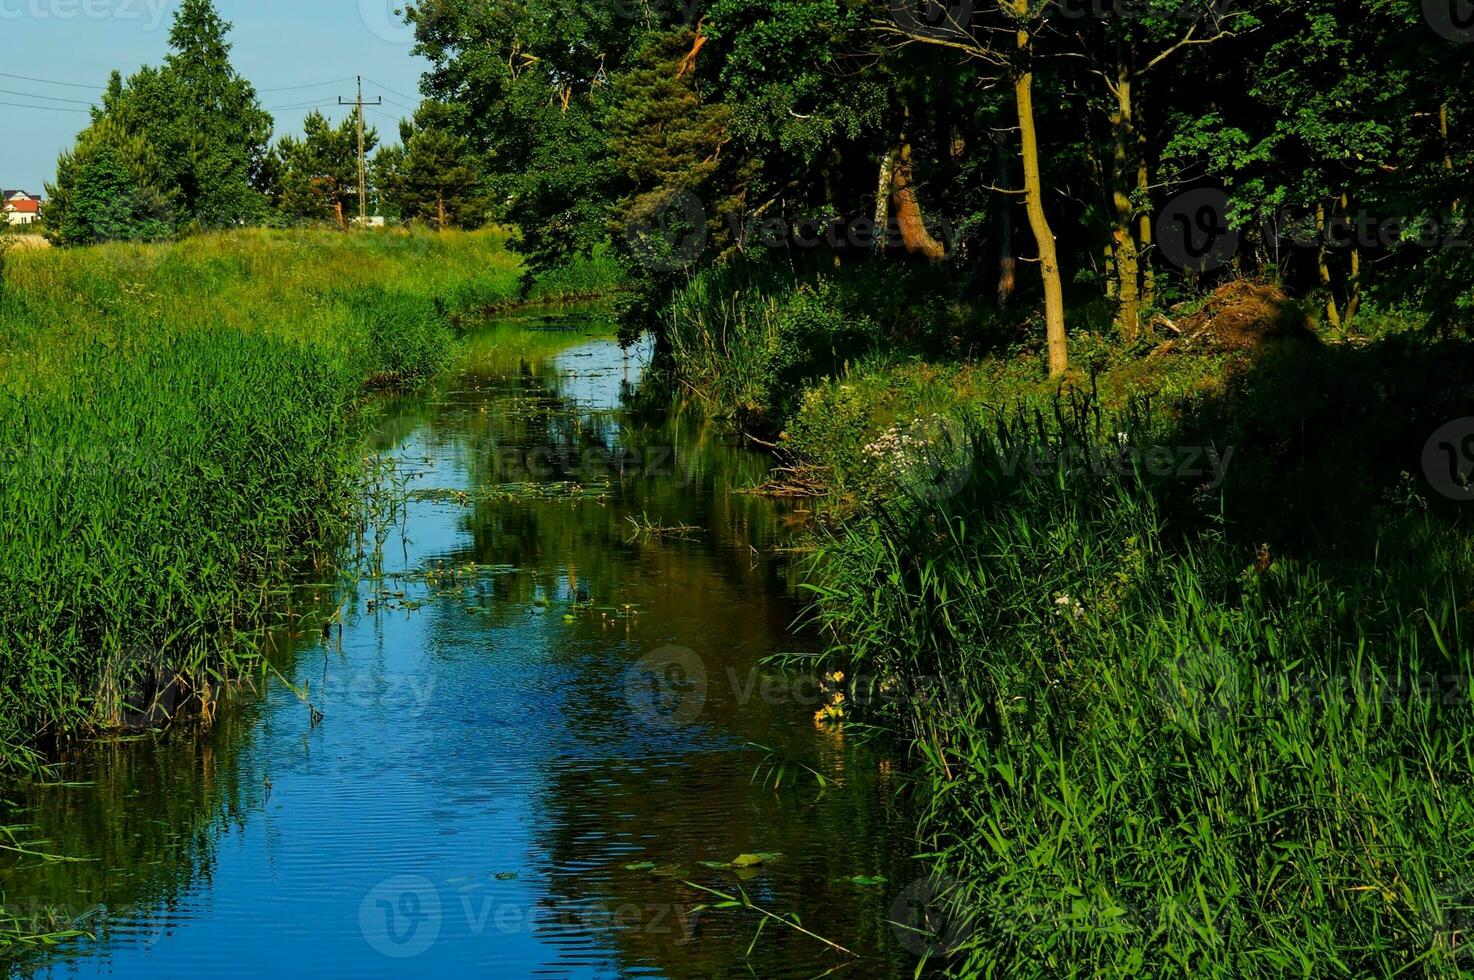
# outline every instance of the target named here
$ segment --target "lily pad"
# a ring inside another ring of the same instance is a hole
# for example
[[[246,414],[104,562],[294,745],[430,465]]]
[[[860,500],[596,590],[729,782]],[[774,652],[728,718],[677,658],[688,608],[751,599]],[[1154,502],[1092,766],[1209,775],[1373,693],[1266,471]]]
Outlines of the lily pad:
[[[734,868],[752,868],[769,864],[776,860],[780,855],[772,853],[760,853],[744,854],[740,855],[731,862],[730,866]]]

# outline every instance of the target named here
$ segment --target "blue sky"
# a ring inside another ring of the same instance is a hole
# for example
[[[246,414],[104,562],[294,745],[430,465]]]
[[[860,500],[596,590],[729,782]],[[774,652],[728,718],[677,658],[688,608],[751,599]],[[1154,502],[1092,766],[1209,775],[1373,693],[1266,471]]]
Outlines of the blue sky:
[[[130,74],[143,64],[160,64],[166,52],[169,25],[179,0],[0,0],[0,186],[42,192],[42,182],[53,179],[56,158],[88,120],[85,103],[96,97],[114,67]],[[216,0],[217,10],[234,25],[232,58],[236,69],[257,86],[263,106],[275,110],[277,133],[296,132],[313,104],[334,120],[352,113],[335,105],[338,96],[352,97],[356,75],[365,76],[365,98],[384,97],[386,104],[365,117],[384,137],[395,138],[397,120],[416,104],[419,77],[428,65],[411,55],[410,33],[393,12],[404,0]],[[19,109],[14,103],[52,107]],[[29,79],[71,83],[59,86]]]

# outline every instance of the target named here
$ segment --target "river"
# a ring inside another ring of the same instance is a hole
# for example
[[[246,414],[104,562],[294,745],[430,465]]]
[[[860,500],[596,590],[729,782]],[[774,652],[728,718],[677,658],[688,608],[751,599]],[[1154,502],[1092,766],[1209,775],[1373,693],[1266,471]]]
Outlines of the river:
[[[319,587],[308,603],[342,610],[340,629],[276,638],[275,677],[227,703],[212,729],[110,741],[74,752],[56,783],[15,799],[31,839],[78,862],[5,868],[0,877],[8,901],[81,919],[94,934],[15,970],[26,975],[139,977],[270,976],[724,977],[911,976],[917,965],[904,927],[907,887],[920,873],[891,758],[852,734],[813,719],[822,697],[813,678],[764,667],[766,657],[813,650],[815,639],[794,631],[797,508],[738,491],[761,482],[767,464],[697,413],[639,388],[649,350],[621,350],[597,316],[570,314],[489,325],[471,340],[465,366],[424,392],[384,402],[369,446],[394,513],[367,535],[365,573],[343,588]],[[697,909],[723,901],[704,888],[749,901],[754,908]]]

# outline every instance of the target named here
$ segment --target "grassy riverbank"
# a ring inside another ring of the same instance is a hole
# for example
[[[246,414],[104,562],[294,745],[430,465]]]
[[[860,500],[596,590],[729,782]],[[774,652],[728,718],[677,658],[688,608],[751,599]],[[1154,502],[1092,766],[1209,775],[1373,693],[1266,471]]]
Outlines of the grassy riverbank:
[[[149,722],[209,704],[225,683],[255,664],[241,637],[270,620],[275,599],[304,561],[321,561],[351,519],[351,491],[360,466],[354,441],[363,394],[371,387],[412,383],[443,367],[456,345],[455,312],[505,304],[519,295],[519,264],[500,233],[344,235],[245,231],[157,245],[119,245],[8,256],[0,317],[0,585],[0,769],[33,768],[46,746],[83,731]]]
[[[1466,934],[1474,918],[1474,811],[1471,611],[1474,598],[1474,533],[1463,505],[1441,496],[1423,472],[1422,453],[1436,429],[1474,407],[1472,345],[1395,336],[1329,343],[1310,330],[1238,350],[1122,349],[1077,334],[1076,357],[1090,366],[1062,383],[1046,380],[1037,348],[1010,345],[1006,323],[972,321],[940,305],[932,328],[886,315],[891,300],[853,291],[835,308],[865,311],[826,319],[809,312],[835,285],[811,280],[789,288],[751,290],[722,306],[690,291],[671,320],[676,375],[742,424],[764,424],[788,458],[784,489],[821,493],[827,522],[811,572],[814,619],[831,640],[830,665],[850,677],[850,718],[887,725],[912,742],[925,848],[946,896],[948,963],[960,976],[1155,976],[1458,975],[1471,967]],[[825,365],[786,374],[788,349],[823,350]],[[957,337],[982,353],[956,357]]]

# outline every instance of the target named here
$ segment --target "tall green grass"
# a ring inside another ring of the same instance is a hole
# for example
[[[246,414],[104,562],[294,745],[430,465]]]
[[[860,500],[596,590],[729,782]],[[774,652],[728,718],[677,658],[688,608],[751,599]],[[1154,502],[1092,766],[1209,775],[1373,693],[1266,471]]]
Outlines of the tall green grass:
[[[456,342],[449,317],[456,304],[514,297],[520,268],[496,231],[472,235],[291,233],[252,231],[187,239],[173,244],[38,252],[9,256],[0,319],[0,771],[34,767],[51,744],[101,727],[153,723],[212,702],[229,680],[255,663],[246,636],[269,620],[273,605],[305,561],[322,559],[350,522],[358,411],[367,388],[422,379],[444,365]]]
[[[878,349],[925,350],[956,325],[958,314],[925,287],[926,278],[873,267],[821,271],[741,262],[698,273],[673,295],[661,315],[661,334],[677,381],[748,430],[776,432],[795,410],[804,387],[813,380],[845,371],[857,359]]]
[[[952,968],[959,976],[1166,976],[1267,977],[1462,976],[1474,969],[1474,712],[1468,599],[1474,594],[1474,538],[1418,507],[1392,506],[1364,517],[1382,532],[1379,552],[1334,566],[1287,559],[1235,540],[1219,525],[1167,519],[1161,503],[1179,490],[1138,473],[1065,465],[1008,466],[1008,459],[1075,460],[1107,439],[1083,414],[1051,425],[1006,424],[976,441],[967,477],[954,497],[899,498],[829,532],[816,562],[814,614],[834,641],[830,659],[856,679],[855,698],[898,726],[914,744],[928,855],[952,898]]]

